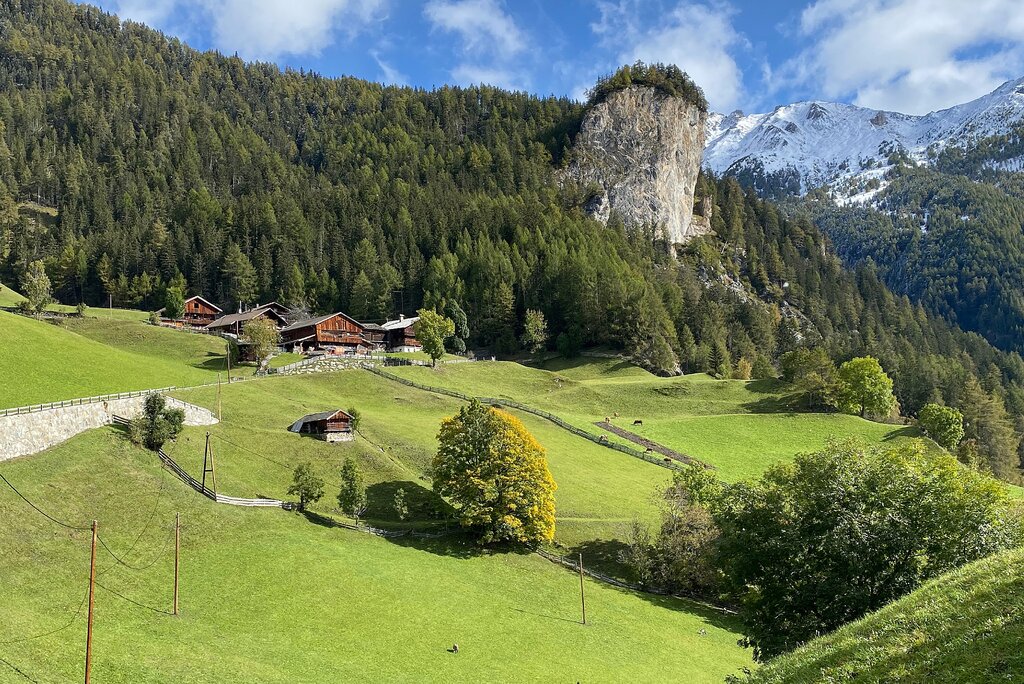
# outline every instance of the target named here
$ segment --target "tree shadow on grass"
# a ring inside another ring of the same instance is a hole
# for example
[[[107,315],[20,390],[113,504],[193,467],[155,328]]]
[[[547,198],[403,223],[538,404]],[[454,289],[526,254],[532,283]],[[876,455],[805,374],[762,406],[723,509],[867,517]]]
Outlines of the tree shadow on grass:
[[[218,371],[226,371],[226,364],[224,354],[219,354],[212,352],[207,352],[207,358],[199,362],[192,364],[192,367],[203,370]]]
[[[628,564],[622,560],[622,555],[628,548],[626,543],[618,539],[586,541],[572,548],[564,555],[575,564],[582,552],[584,569],[590,571],[595,571],[617,580],[632,584],[639,584],[638,579]],[[727,630],[738,630],[740,620],[729,610],[715,606],[710,602],[696,598],[678,597],[662,594],[623,588],[605,584],[616,590],[637,596],[655,605],[671,610],[683,609],[698,616],[710,625]]]
[[[918,428],[911,426],[904,426],[893,430],[884,437],[882,441],[885,442],[891,441],[900,438],[920,438],[923,436]]]
[[[806,396],[799,392],[781,395],[777,394],[770,395],[758,400],[743,403],[742,408],[752,413],[758,414],[791,412],[792,413],[808,413],[812,410],[808,408]]]
[[[400,481],[396,480],[377,483],[366,488],[367,505],[364,518],[385,522],[401,522],[396,506],[396,494],[403,489],[405,504],[409,512],[405,517],[407,521],[443,521],[451,518],[453,513],[451,506],[432,490],[413,480]]]
[[[622,581],[635,583],[637,579],[627,563],[621,560],[623,553],[628,550],[627,543],[617,539],[599,539],[587,541],[570,548],[565,554],[572,561],[577,561],[582,552],[584,568],[600,572]]]

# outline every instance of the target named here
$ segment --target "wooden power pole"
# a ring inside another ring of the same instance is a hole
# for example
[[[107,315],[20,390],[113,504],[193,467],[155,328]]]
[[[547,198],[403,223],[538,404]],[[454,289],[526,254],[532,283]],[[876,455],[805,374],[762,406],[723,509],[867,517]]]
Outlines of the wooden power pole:
[[[579,558],[580,588],[581,595],[582,617],[582,624],[586,626],[586,611],[585,606],[584,583],[584,572],[583,565],[582,554],[580,551]]]
[[[85,684],[90,684],[91,678],[92,650],[93,625],[94,621],[94,606],[96,566],[97,531],[98,525],[95,519],[92,524],[92,541],[89,594],[88,618],[85,669]]]
[[[210,439],[210,432],[206,432],[206,442],[204,454],[204,466],[202,484],[202,488],[205,494],[207,490],[206,485],[206,480],[207,472],[211,474],[213,489],[211,491],[216,495],[217,490],[215,470],[215,464]]]
[[[179,610],[179,573],[180,551],[180,513],[176,513],[175,530],[175,548],[174,571],[173,604],[173,614],[178,616]]]
[[[222,421],[222,410],[221,387],[221,375],[222,374],[218,373],[217,394],[218,417],[218,421]]]
[[[231,342],[228,340],[226,340],[226,346],[227,350],[226,354],[227,376],[227,380],[229,385],[231,382]]]

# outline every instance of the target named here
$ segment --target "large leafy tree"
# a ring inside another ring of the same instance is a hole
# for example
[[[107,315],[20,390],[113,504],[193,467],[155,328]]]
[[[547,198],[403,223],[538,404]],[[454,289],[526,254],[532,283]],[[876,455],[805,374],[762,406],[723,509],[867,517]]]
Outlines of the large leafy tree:
[[[840,411],[865,417],[869,414],[885,418],[896,408],[896,401],[893,392],[893,382],[882,368],[877,359],[868,356],[853,359],[842,364],[837,373],[839,385],[837,400]]]
[[[274,323],[269,318],[257,318],[246,322],[243,326],[243,340],[250,344],[253,356],[260,368],[265,365],[280,342],[280,334]]]
[[[548,469],[544,449],[516,417],[473,400],[456,415],[443,421],[438,437],[439,447],[433,461],[433,487],[436,492],[447,499],[456,510],[462,525],[473,530],[482,544],[498,542],[538,543],[553,540],[555,526],[555,483]]]
[[[776,465],[755,481],[731,486],[710,505],[721,531],[717,560],[729,589],[741,605],[746,637],[759,659],[772,657],[879,607],[914,589],[923,581],[1019,541],[1003,484],[963,466],[952,455],[929,456],[920,442],[887,448],[868,448],[853,442],[833,443],[820,452],[798,456],[793,463]]]
[[[445,317],[430,309],[423,309],[418,312],[419,319],[416,323],[416,336],[422,346],[424,352],[430,356],[433,364],[445,354],[445,341],[455,335],[455,323],[450,319]]]

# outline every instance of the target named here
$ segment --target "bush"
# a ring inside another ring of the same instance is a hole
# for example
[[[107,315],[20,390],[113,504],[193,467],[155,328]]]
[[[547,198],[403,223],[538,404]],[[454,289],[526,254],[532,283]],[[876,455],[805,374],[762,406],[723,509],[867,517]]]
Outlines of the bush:
[[[761,660],[780,654],[909,593],[926,580],[1019,542],[1017,525],[1004,486],[989,477],[966,469],[950,455],[928,456],[921,441],[897,447],[869,449],[853,441],[831,444],[821,452],[796,456],[794,463],[775,465],[756,481],[730,485],[706,504],[720,530],[716,563],[732,596],[741,605],[747,643]]]
[[[918,416],[920,426],[925,433],[944,448],[954,452],[964,436],[964,423],[962,413],[957,409],[932,403],[929,403],[923,407]]]
[[[184,421],[184,412],[180,409],[169,409],[165,407],[165,398],[157,393],[152,393],[146,396],[142,413],[131,421],[130,430],[131,438],[134,443],[157,452],[166,442],[175,438],[181,431]]]
[[[337,499],[339,507],[345,514],[358,519],[365,510],[367,502],[362,475],[357,464],[352,458],[348,456],[343,463],[341,473],[341,485]]]
[[[309,505],[314,503],[321,499],[324,493],[324,480],[317,476],[309,463],[303,463],[296,467],[293,473],[293,481],[288,490],[288,494],[300,497],[298,506],[300,511],[306,511]]]

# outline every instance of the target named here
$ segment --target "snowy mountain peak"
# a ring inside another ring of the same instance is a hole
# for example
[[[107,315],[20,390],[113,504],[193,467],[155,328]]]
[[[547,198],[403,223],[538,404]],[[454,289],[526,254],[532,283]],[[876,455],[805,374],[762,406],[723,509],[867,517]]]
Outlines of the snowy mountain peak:
[[[801,102],[777,107],[770,113],[745,115],[738,110],[728,115],[709,114],[703,165],[717,173],[737,176],[765,192],[801,194],[813,188],[825,186],[839,199],[845,201],[866,201],[882,187],[892,154],[902,151],[917,163],[929,163],[936,152],[948,146],[966,147],[978,139],[1005,133],[1024,120],[1024,78],[1007,82],[987,95],[967,103],[921,116],[870,109],[849,104],[819,101]]]

